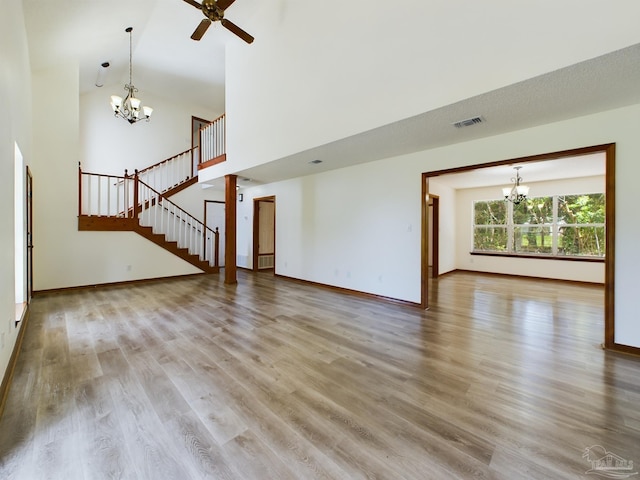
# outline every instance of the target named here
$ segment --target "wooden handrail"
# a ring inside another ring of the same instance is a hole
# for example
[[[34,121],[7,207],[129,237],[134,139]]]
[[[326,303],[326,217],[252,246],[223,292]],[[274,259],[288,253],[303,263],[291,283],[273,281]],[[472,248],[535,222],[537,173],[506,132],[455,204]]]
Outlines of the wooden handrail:
[[[226,116],[226,113],[221,114],[219,117],[218,117],[209,123],[212,124],[216,122]]]
[[[177,210],[185,214],[192,219],[197,223],[202,225],[206,230],[209,230],[212,234],[216,234],[212,229],[208,227],[202,222],[170,200],[163,194],[159,192],[144,182],[136,178],[136,182],[143,185],[158,196],[158,197],[162,198],[163,202],[166,202],[173,206]],[[137,192],[138,188],[134,188],[134,192]],[[137,197],[137,193],[134,193],[136,199]],[[140,206],[137,202],[133,204]]]
[[[78,217],[91,217],[116,218],[132,220],[137,224],[143,225],[143,214],[154,206],[159,207],[162,212],[172,218],[179,231],[188,232],[188,238],[183,236],[183,241],[192,242],[202,234],[202,245],[200,253],[196,248],[196,254],[213,266],[219,266],[219,231],[209,228],[201,221],[167,198],[168,197],[140,179],[138,170],[131,176],[126,170],[124,177],[102,174],[83,172],[79,164],[78,170],[79,186],[78,202]],[[187,243],[188,252],[193,252],[192,247]],[[87,189],[86,193],[83,189],[83,184]],[[164,231],[166,236],[169,231]]]
[[[194,150],[194,148],[190,148],[173,156],[138,171],[139,174],[145,173],[147,171],[157,167],[174,159],[178,157]]]

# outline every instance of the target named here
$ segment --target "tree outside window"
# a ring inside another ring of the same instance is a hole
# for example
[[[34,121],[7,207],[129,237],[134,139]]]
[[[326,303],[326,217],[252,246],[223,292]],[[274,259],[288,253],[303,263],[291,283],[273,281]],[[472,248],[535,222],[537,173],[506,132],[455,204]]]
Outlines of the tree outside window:
[[[527,254],[536,255],[605,257],[605,196],[602,192],[593,194],[563,195],[529,198],[517,205],[503,200],[474,201],[473,250],[476,252],[494,252],[510,254]]]

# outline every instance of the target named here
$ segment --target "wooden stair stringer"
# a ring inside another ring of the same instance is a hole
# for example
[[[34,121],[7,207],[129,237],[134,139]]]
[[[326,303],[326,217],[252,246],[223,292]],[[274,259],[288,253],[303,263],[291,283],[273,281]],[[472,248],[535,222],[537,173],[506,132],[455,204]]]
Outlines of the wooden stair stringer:
[[[198,177],[194,176],[185,181],[170,188],[162,193],[162,194],[166,199],[193,185],[198,183]]]
[[[159,234],[153,233],[152,227],[147,227],[140,225],[137,219],[120,217],[104,217],[80,215],[78,218],[78,231],[131,231],[136,233],[182,259],[206,273],[219,273],[219,267],[210,266],[208,262],[202,260],[196,255],[189,253],[187,248],[179,248],[176,241],[167,241],[164,234]]]
[[[179,248],[176,241],[167,241],[165,235],[153,233],[153,228],[135,224],[134,231],[152,242],[186,261],[192,265],[207,273],[219,273],[219,267],[213,267],[208,264],[208,262],[202,260],[196,255],[189,253],[187,248]]]

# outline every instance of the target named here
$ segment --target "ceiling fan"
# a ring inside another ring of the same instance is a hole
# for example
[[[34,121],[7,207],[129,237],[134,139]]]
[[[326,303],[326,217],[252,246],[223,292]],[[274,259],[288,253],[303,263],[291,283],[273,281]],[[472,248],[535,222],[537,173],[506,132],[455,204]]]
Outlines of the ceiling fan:
[[[184,0],[185,2],[202,11],[206,18],[202,20],[191,36],[193,40],[199,41],[210,26],[212,22],[219,21],[223,26],[249,44],[253,42],[255,38],[230,21],[224,18],[224,11],[236,0],[203,0],[201,5],[194,0]]]

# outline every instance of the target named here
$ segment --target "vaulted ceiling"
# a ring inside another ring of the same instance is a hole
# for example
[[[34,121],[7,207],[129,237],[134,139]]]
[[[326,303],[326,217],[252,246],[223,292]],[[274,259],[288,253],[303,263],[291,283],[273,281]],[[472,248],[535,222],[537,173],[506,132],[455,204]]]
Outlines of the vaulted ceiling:
[[[110,62],[102,89],[106,94],[119,93],[128,76],[129,35],[124,31],[129,26],[133,27],[133,81],[142,94],[147,91],[191,104],[203,104],[214,111],[224,111],[225,47],[226,42],[243,42],[218,24],[214,24],[199,43],[190,39],[192,32],[204,17],[200,11],[181,0],[111,0],[107,1],[83,0],[23,0],[25,19],[32,71],[36,71],[66,62],[77,62],[79,66],[81,92],[87,92],[97,88],[95,83],[101,63]],[[226,16],[241,26],[252,14],[251,8],[256,0],[239,0],[226,11]]]
[[[128,57],[129,39],[124,29],[133,26],[133,79],[142,96],[147,91],[191,104],[202,104],[214,111],[224,111],[225,67],[225,48],[231,42],[244,42],[218,24],[214,24],[199,43],[188,38],[202,18],[202,13],[182,0],[112,0],[108,1],[66,0],[23,0],[32,71],[36,71],[64,62],[78,62],[81,93],[97,89],[95,82],[101,63],[110,62],[104,83],[105,99],[112,93],[118,93],[128,78]],[[640,43],[580,63],[406,119],[283,158],[239,174],[265,182],[288,178],[502,133],[640,102]],[[255,0],[237,0],[226,12],[226,17],[251,33],[261,1]],[[482,116],[488,121],[472,127],[463,129],[452,128],[450,120],[465,118],[469,111]],[[308,162],[317,158],[340,158],[339,165],[326,163],[313,166]],[[282,5],[287,0],[262,0]],[[447,49],[447,42],[443,40],[441,48]]]

